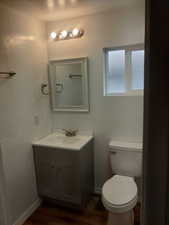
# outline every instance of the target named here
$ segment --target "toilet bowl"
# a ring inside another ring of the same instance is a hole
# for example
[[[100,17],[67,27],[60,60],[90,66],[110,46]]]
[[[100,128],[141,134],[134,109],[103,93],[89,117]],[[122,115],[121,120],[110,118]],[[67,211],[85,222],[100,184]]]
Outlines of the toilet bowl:
[[[123,176],[115,175],[107,181],[104,185],[102,189],[102,201],[105,208],[109,211],[109,215],[108,224],[111,225],[124,225],[122,224],[129,225],[133,225],[134,221],[133,214],[133,209],[137,202],[137,186],[133,178],[125,176]]]
[[[102,200],[104,207],[108,210],[109,214],[108,219],[108,225],[134,225],[134,216],[133,209],[137,203],[138,195],[137,185],[136,184],[133,177],[136,175],[141,175],[141,153],[142,145],[138,145],[138,143],[134,144],[135,143],[124,143],[115,142],[111,141],[109,145],[110,158],[112,170],[114,172],[119,172],[111,178],[105,182],[102,188]]]

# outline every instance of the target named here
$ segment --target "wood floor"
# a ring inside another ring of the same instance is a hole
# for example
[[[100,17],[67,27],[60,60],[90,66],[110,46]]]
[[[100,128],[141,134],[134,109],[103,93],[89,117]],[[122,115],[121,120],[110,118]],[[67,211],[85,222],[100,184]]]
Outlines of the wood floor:
[[[89,203],[86,209],[82,211],[77,211],[55,206],[48,203],[43,203],[33,214],[24,224],[25,225],[106,225],[107,217],[107,213],[103,206],[99,197],[95,196],[94,196],[92,200]],[[139,215],[140,208],[138,204],[135,209],[135,225],[139,225],[140,216]]]

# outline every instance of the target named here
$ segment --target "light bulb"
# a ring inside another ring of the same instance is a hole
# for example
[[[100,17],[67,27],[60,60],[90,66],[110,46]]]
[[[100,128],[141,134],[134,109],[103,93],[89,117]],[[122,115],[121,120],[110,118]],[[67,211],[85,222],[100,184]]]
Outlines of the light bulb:
[[[55,32],[51,32],[50,37],[53,39],[55,39],[57,35],[57,33]]]
[[[65,30],[61,31],[61,32],[59,36],[60,39],[65,39],[67,37],[68,33],[66,30]]]
[[[72,32],[70,30],[69,34],[69,38],[72,38],[73,36]]]
[[[72,31],[72,33],[73,37],[77,37],[79,35],[80,31],[78,28],[74,28]]]

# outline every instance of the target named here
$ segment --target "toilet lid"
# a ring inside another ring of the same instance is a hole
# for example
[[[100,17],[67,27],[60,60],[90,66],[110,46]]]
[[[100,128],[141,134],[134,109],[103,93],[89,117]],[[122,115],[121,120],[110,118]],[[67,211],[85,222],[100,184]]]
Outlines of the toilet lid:
[[[115,205],[123,205],[128,203],[134,199],[136,196],[137,198],[137,187],[135,182],[133,178],[125,176],[123,176],[115,175],[105,183],[102,189],[102,193],[105,200],[109,202],[110,204]]]

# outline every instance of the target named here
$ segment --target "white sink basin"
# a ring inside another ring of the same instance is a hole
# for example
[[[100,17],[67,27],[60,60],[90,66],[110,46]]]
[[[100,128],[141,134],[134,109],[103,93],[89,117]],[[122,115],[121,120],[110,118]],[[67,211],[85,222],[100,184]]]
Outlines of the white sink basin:
[[[49,135],[43,138],[38,141],[32,143],[34,147],[35,146],[42,146],[46,147],[57,148],[73,150],[81,150],[89,141],[93,139],[93,136],[81,135],[77,135],[73,137],[68,137],[63,134],[57,132]]]

